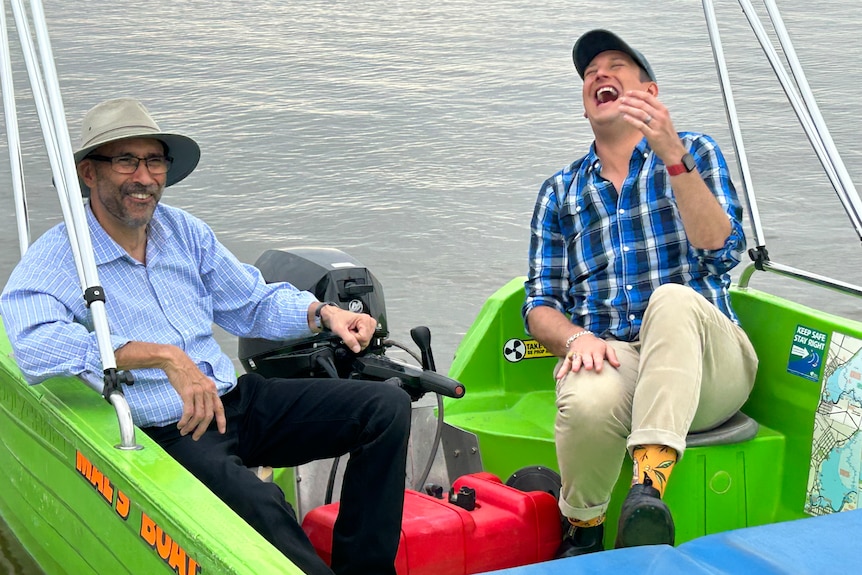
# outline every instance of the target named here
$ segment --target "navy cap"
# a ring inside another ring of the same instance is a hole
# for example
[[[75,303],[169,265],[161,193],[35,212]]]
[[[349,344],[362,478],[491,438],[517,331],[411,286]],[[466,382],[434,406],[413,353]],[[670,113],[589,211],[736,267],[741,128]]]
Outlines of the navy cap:
[[[644,70],[652,81],[656,81],[655,75],[649,63],[642,53],[634,49],[616,35],[606,30],[596,29],[583,34],[576,42],[573,49],[573,60],[579,76],[583,79],[584,71],[597,55],[606,51],[619,51],[627,54]]]

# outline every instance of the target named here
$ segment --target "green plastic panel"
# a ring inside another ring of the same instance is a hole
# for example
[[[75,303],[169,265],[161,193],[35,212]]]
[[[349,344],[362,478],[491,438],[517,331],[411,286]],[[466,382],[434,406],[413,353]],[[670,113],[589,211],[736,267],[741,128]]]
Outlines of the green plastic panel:
[[[862,324],[807,308],[754,289],[732,289],[734,306],[759,355],[760,363],[755,388],[743,411],[761,424],[756,438],[737,444],[689,448],[676,469],[665,499],[675,515],[678,544],[709,533],[805,517],[803,510],[810,464],[813,423],[821,386],[813,371],[807,378],[788,370],[791,348],[800,325],[827,334],[837,332],[862,338]],[[520,313],[524,297],[523,278],[515,278],[490,297],[459,347],[449,375],[463,382],[469,391],[463,399],[445,401],[446,422],[477,434],[485,468],[506,480],[516,469],[539,464],[557,470],[553,436],[555,410],[552,372],[556,359],[548,356],[525,331]],[[606,529],[606,542],[613,543],[620,505],[629,487],[632,463],[626,459],[613,494]]]

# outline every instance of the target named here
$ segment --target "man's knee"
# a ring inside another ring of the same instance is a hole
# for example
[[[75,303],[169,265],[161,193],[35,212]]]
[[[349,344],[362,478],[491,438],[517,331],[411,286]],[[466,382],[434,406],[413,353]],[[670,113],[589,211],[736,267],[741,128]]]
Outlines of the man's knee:
[[[385,423],[387,427],[393,427],[401,430],[405,434],[409,434],[412,408],[410,395],[397,386],[384,382],[371,382],[368,387],[369,392],[372,396],[371,400],[374,407],[376,417]]]
[[[580,373],[568,375],[557,391],[558,424],[568,427],[583,429],[606,422],[610,418],[623,421],[629,417],[624,413],[627,403],[625,390],[617,378],[607,376],[611,374]],[[611,369],[606,364],[604,369]]]
[[[666,305],[677,307],[684,305],[688,305],[692,302],[697,302],[704,297],[690,287],[684,285],[672,283],[668,283],[660,286],[654,290],[649,300],[649,306]]]
[[[687,317],[693,317],[699,315],[698,310],[702,310],[704,305],[712,305],[703,296],[690,287],[678,284],[669,283],[659,286],[650,297],[644,316],[644,324],[659,318],[675,321]]]

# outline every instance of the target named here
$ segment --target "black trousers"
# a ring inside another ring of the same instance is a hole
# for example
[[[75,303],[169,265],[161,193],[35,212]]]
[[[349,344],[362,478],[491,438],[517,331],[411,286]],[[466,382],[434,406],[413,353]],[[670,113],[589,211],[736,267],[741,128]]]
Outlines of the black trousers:
[[[395,575],[394,561],[398,548],[404,496],[406,457],[411,415],[410,395],[389,383],[330,379],[266,379],[256,374],[242,375],[236,388],[222,397],[227,421],[227,433],[219,434],[214,422],[198,441],[180,434],[174,425],[143,430],[262,535],[307,574],[370,575]],[[344,475],[339,514],[333,532],[332,571],[317,555],[278,485],[261,481],[247,467],[263,466],[289,467],[350,453]]]

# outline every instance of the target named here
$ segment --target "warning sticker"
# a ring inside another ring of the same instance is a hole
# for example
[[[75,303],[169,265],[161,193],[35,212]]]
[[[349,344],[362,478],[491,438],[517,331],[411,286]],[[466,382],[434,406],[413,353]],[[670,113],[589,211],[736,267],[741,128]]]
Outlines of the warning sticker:
[[[532,339],[528,340],[523,340],[515,338],[507,341],[504,346],[503,350],[503,354],[506,360],[510,362],[515,363],[525,359],[533,359],[549,357],[553,357],[553,354],[537,341]]]
[[[813,381],[819,381],[827,339],[827,334],[801,325],[797,325],[789,357],[787,371],[791,373]]]

